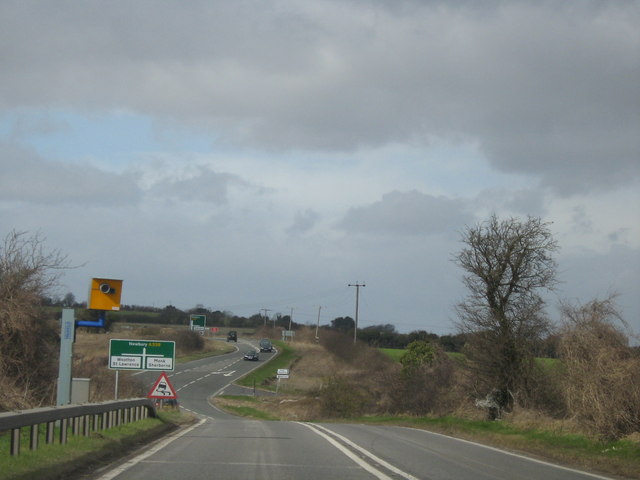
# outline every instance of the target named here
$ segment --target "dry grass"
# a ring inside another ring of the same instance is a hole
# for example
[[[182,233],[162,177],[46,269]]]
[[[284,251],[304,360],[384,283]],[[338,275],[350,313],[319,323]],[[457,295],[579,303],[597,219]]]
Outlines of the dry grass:
[[[333,372],[340,370],[340,365],[319,345],[314,343],[300,342],[295,342],[293,345],[301,357],[295,364],[295,367],[290,377],[286,382],[285,388],[290,390],[307,392],[319,390],[323,385],[326,379]]]

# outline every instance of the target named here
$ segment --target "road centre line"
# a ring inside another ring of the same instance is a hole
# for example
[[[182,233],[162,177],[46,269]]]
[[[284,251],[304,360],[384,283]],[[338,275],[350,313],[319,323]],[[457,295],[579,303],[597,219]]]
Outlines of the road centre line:
[[[372,453],[352,442],[348,439],[326,428],[316,424],[312,424],[301,422],[295,422],[307,427],[320,436],[324,438],[335,447],[348,457],[377,478],[381,480],[392,480],[392,478],[363,460],[331,436],[336,437],[349,446],[358,451],[370,459],[394,473],[408,480],[420,480],[410,474],[401,470],[376,456]],[[320,430],[324,430],[326,433]]]
[[[408,480],[419,480],[418,478],[411,475],[403,471],[392,465],[365,449],[356,444],[347,438],[329,429],[318,424],[313,424],[313,426],[325,431],[329,434],[334,436],[338,438],[345,443],[358,451],[369,457],[376,462],[391,471],[397,474],[402,476]]]

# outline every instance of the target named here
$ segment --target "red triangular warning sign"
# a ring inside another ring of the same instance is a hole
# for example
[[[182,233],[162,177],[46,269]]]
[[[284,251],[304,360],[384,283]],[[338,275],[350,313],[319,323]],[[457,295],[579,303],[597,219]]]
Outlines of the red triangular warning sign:
[[[165,372],[162,372],[156,381],[154,385],[147,395],[148,398],[159,399],[176,399],[177,395],[175,390],[169,380]]]

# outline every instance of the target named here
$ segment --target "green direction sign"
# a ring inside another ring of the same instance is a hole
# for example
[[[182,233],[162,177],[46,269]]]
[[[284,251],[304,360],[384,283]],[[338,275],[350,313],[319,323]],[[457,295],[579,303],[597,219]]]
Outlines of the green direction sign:
[[[109,362],[109,368],[120,370],[150,370],[173,371],[175,362],[175,341],[135,340],[110,339]]]
[[[191,329],[194,330],[201,330],[205,329],[206,325],[206,315],[199,315],[192,314],[190,317]]]

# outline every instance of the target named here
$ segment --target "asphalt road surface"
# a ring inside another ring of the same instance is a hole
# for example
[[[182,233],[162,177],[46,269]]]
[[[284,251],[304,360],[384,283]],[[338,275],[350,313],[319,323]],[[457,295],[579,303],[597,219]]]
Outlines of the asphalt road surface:
[[[337,479],[434,479],[478,480],[491,479],[518,480],[540,479],[547,480],[584,480],[604,477],[568,469],[465,441],[416,429],[348,424],[316,424],[300,422],[274,422],[247,420],[222,413],[208,402],[213,394],[238,392],[239,387],[230,385],[235,379],[269,359],[273,354],[261,353],[259,362],[242,361],[242,354],[253,346],[242,340],[238,342],[238,352],[179,365],[169,377],[173,386],[178,392],[181,407],[193,412],[200,418],[199,423],[160,440],[123,462],[109,466],[93,476],[94,480],[179,480],[212,479],[240,480],[255,479]],[[146,373],[144,378],[152,386],[157,376]]]

